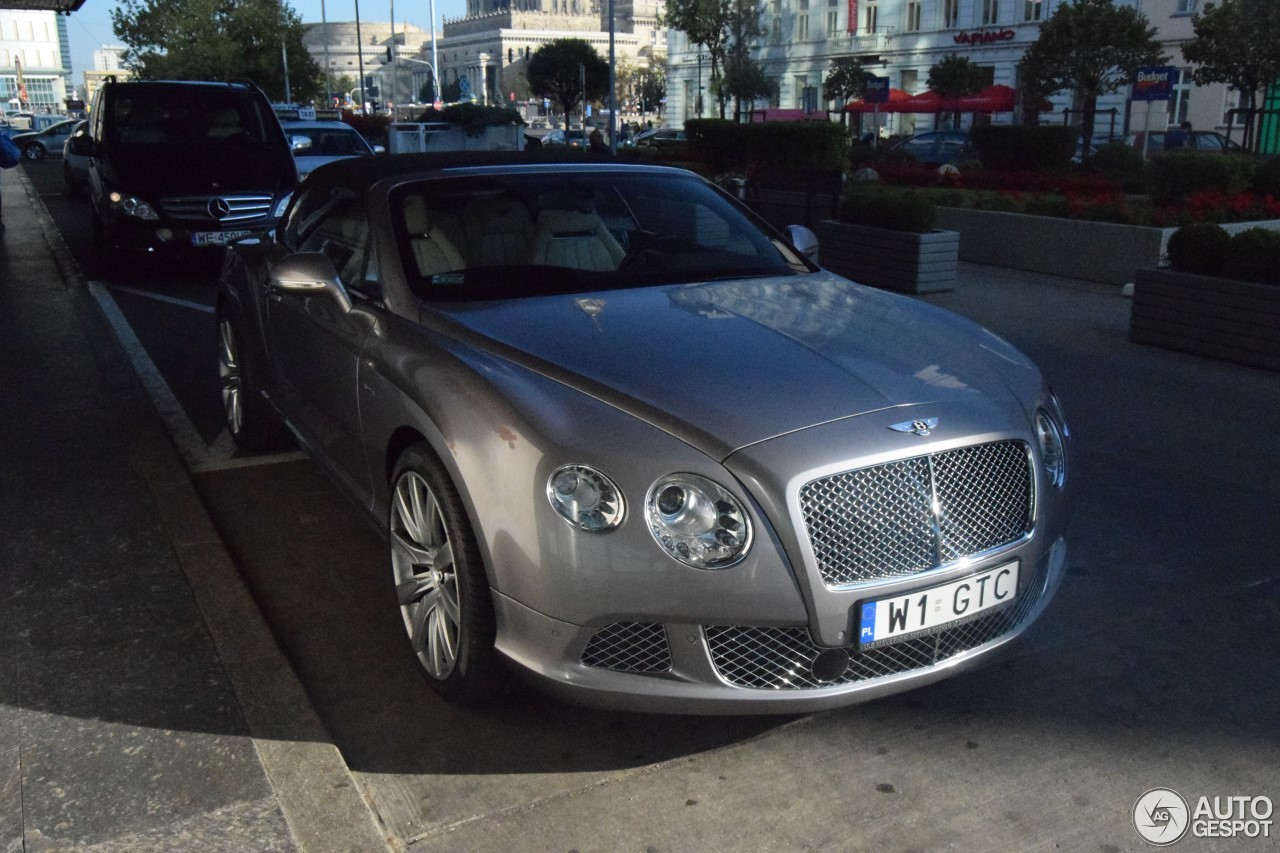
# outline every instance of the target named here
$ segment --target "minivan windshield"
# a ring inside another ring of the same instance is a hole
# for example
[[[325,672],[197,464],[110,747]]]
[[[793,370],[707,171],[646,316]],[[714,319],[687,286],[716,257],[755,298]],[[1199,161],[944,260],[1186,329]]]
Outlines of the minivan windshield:
[[[187,149],[194,147],[260,144],[268,141],[268,121],[275,122],[274,116],[266,113],[259,99],[246,92],[233,89],[196,91],[177,86],[148,87],[120,92],[109,104],[112,112],[105,124],[114,134],[108,142],[124,146],[180,146]]]

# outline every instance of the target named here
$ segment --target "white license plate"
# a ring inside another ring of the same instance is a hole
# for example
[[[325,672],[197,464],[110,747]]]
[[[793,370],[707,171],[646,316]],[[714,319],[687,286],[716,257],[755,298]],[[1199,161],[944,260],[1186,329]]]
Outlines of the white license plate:
[[[1014,561],[955,581],[897,596],[859,603],[859,648],[864,649],[880,647],[936,632],[973,619],[1012,604],[1016,599],[1018,587],[1019,561]]]
[[[249,236],[253,232],[246,230],[235,230],[233,231],[205,232],[195,232],[191,234],[192,244],[196,246],[208,246],[215,245],[224,246],[236,240]]]

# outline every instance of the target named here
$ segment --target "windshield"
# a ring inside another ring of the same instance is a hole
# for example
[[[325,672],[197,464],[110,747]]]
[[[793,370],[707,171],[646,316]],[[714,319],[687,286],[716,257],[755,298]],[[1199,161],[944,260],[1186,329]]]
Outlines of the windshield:
[[[113,113],[106,125],[114,129],[113,142],[120,145],[175,145],[200,147],[264,143],[268,141],[268,120],[275,122],[274,115],[266,115],[257,99],[240,90],[202,90],[173,87],[140,87],[135,90],[121,93],[110,103]]]
[[[607,290],[654,285],[793,274],[810,271],[810,266],[782,241],[767,234],[723,195],[693,175],[567,170],[563,172],[438,179],[400,188],[391,199],[401,257],[411,288],[420,298],[431,301],[465,301]]]

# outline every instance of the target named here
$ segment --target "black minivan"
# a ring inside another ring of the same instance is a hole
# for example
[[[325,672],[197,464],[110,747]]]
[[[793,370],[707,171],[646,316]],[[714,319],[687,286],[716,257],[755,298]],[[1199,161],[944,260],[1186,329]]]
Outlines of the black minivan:
[[[224,246],[237,239],[265,232],[276,225],[298,180],[290,146],[266,96],[254,84],[221,82],[107,81],[94,96],[90,121],[89,192],[93,206],[94,233],[104,258],[116,263],[129,253],[164,255]]]

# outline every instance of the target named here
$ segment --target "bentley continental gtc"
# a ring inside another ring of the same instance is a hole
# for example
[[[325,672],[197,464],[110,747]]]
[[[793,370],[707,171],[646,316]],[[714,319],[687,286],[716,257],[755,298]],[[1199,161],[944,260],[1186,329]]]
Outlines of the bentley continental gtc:
[[[678,713],[796,712],[840,706],[924,685],[973,667],[1022,633],[1044,610],[1064,572],[1070,439],[1061,408],[1040,372],[1024,355],[987,330],[927,303],[861,286],[825,271],[805,254],[818,247],[806,228],[777,233],[729,195],[685,170],[607,163],[532,163],[523,156],[397,155],[335,162],[301,183],[275,233],[235,244],[225,259],[217,303],[220,385],[228,429],[243,448],[265,450],[296,439],[386,533],[387,606],[397,608],[428,683],[450,700],[473,703],[498,694],[518,675],[567,700],[595,706]]]

